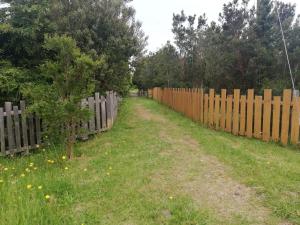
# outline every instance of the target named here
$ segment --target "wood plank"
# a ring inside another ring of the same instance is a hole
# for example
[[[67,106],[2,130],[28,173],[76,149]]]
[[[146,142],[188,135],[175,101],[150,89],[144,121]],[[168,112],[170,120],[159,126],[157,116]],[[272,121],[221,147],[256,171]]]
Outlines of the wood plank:
[[[15,134],[14,132],[15,137],[16,147],[19,152],[21,149],[21,139],[20,126],[19,113],[18,106],[13,106],[14,118],[14,128]]]
[[[214,100],[215,94],[214,89],[210,89],[209,92],[209,126],[212,127],[213,127],[214,119]]]
[[[36,140],[38,145],[42,144],[41,143],[41,120],[36,114],[35,118],[36,130]]]
[[[273,106],[273,111],[272,128],[272,140],[276,142],[279,141],[280,122],[280,118],[281,104],[281,96],[276,96],[274,97]]]
[[[95,93],[95,105],[96,111],[95,109],[96,113],[96,128],[99,133],[101,130],[101,121],[100,106],[100,95],[99,93]]]
[[[88,99],[88,103],[90,114],[91,112],[89,123],[89,131],[92,135],[95,131],[95,102],[94,97],[89,97]]]
[[[226,91],[227,91],[226,89],[222,89],[221,92],[221,108],[220,123],[221,130],[225,130],[226,120]]]
[[[205,94],[204,97],[204,124],[207,125],[208,125],[208,109],[209,105],[208,100],[209,102],[209,98],[208,94]]]
[[[261,138],[261,129],[262,113],[262,96],[255,96],[255,105],[254,122],[254,137],[259,138]]]
[[[101,124],[102,130],[105,130],[107,127],[106,110],[106,101],[105,97],[101,96]]]
[[[238,135],[239,133],[239,115],[240,99],[240,91],[239,89],[235,89],[234,92],[234,97],[233,114],[233,127],[232,132],[234,135]]]
[[[291,97],[292,91],[289,89],[285,89],[283,93],[283,99],[282,112],[281,131],[281,142],[283,145],[287,145],[288,143],[289,128],[290,120],[290,113]]]
[[[6,155],[5,140],[5,135],[4,131],[5,133],[4,126],[4,113],[3,108],[0,108],[0,143],[1,155]]]
[[[232,130],[232,97],[233,97],[232,95],[228,95],[227,98],[227,105],[226,120],[226,129],[224,129],[228,132],[231,132]]]
[[[82,121],[81,124],[81,133],[82,133],[81,137],[83,140],[87,140],[88,138],[88,123],[86,121]],[[82,109],[85,109],[87,106],[86,99],[82,99],[81,104]]]
[[[6,121],[7,128],[8,142],[8,149],[9,151],[14,149],[15,148],[15,144],[13,128],[13,123],[11,114],[12,108],[12,103],[10,102],[5,102]]]
[[[114,97],[111,92],[107,92],[106,95],[106,99],[107,115],[107,123],[108,129],[111,129],[112,127],[113,121],[114,101]]]
[[[25,110],[25,101],[20,101],[21,114],[22,126],[22,132],[23,146],[25,150],[25,153],[28,154],[29,154],[28,133],[27,118]]]
[[[215,105],[214,122],[215,127],[218,131],[220,124],[220,95],[216,95],[215,98]]]
[[[202,123],[203,125],[204,121],[204,92],[202,88],[200,91],[200,123]]]
[[[34,122],[33,115],[31,114],[28,115],[28,119],[29,135],[30,145],[32,149],[36,147],[35,138]]]
[[[271,116],[272,98],[272,90],[270,89],[265,89],[264,92],[264,98],[263,123],[263,139],[264,141],[268,141],[270,140],[271,122]]]
[[[240,124],[239,133],[242,137],[243,136],[245,135],[246,127],[246,97],[247,96],[243,95],[241,97],[240,117]]]
[[[247,95],[247,119],[246,134],[248,138],[251,138],[253,135],[253,112],[254,96],[254,89],[249,89]]]
[[[299,112],[300,108],[299,103],[299,98],[298,96],[294,96],[293,99],[292,115],[291,124],[291,143],[295,145],[298,144],[299,140]]]

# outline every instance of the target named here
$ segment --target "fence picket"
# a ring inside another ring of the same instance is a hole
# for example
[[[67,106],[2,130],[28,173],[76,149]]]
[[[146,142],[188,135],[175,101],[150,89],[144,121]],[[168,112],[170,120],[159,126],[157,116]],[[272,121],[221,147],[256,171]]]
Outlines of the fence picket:
[[[226,89],[222,89],[221,92],[221,112],[220,125],[222,130],[225,130],[226,114]]]
[[[8,146],[9,150],[13,150],[15,148],[15,144],[13,130],[13,125],[11,113],[12,107],[12,103],[10,102],[5,102],[6,121],[7,129],[8,142]]]
[[[214,89],[210,89],[209,92],[209,126],[212,127],[213,127],[214,119],[214,98],[215,96]]]
[[[232,128],[232,95],[228,95],[227,98],[227,108],[226,112],[227,110],[226,115],[226,129],[224,129],[228,132],[231,132]]]
[[[209,100],[208,94],[205,94],[204,97],[204,124],[207,125],[208,125],[208,107],[209,105],[208,100],[209,102],[208,98]]]
[[[291,132],[291,143],[294,144],[298,144],[299,138],[299,108],[300,110],[299,102],[299,98],[298,96],[294,96],[293,99],[292,115]]]
[[[22,132],[23,146],[25,150],[26,155],[27,154],[29,153],[28,138],[28,133],[27,120],[25,110],[25,101],[20,101],[21,116],[22,124]]]
[[[220,125],[220,95],[216,95],[215,98],[215,107],[214,120],[214,124],[216,129],[218,130]]]
[[[100,95],[99,93],[95,93],[95,105],[96,111],[95,109],[96,115],[96,128],[99,133],[101,129],[101,121],[100,117],[101,119],[100,110]]]
[[[0,108],[0,140],[1,154],[4,155],[6,154],[5,142],[4,123],[4,113],[3,108]]]
[[[271,126],[270,128],[271,122],[271,115],[272,97],[272,90],[270,89],[265,89],[264,92],[264,100],[263,117],[263,140],[265,141],[269,141],[270,139],[270,132]]]
[[[254,137],[259,138],[261,138],[261,129],[262,113],[262,96],[255,96],[255,104],[254,127]]]
[[[200,122],[203,123],[204,123],[204,90],[202,89],[200,89]]]
[[[240,99],[240,91],[239,89],[235,89],[234,92],[234,98],[233,115],[233,127],[232,132],[234,135],[238,135],[239,133],[239,115]]]
[[[88,101],[89,110],[91,114],[89,122],[89,130],[91,133],[95,132],[95,101],[94,97],[90,97],[89,96]]]
[[[106,100],[102,95],[101,97],[101,116],[102,120],[101,122],[102,130],[106,130],[107,126],[106,111]]]
[[[253,112],[254,96],[254,91],[253,89],[249,89],[247,95],[247,124],[246,129],[247,137],[250,138],[253,136]]]
[[[292,93],[290,89],[286,89],[283,93],[283,97],[282,114],[281,131],[281,142],[283,145],[287,145],[288,141],[290,117],[290,111],[291,97],[291,93]]]
[[[281,98],[280,96],[275,96],[274,99],[273,104],[273,108],[272,131],[272,140],[276,142],[279,141],[280,122],[280,118]]]
[[[19,113],[18,106],[14,106],[13,108],[14,116],[14,126],[15,134],[14,132],[15,137],[16,147],[17,151],[21,151],[21,143],[20,128]]]
[[[241,98],[240,115],[240,120],[239,133],[242,137],[243,136],[245,135],[246,127],[246,96],[244,95],[242,95]]]

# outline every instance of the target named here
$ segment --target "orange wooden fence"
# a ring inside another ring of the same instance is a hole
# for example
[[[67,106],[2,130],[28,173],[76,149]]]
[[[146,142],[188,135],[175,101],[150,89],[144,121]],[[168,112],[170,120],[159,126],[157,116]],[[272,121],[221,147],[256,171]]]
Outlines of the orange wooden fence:
[[[299,97],[293,97],[290,89],[283,90],[283,96],[272,96],[272,89],[265,89],[263,96],[255,95],[253,89],[249,89],[246,95],[241,95],[240,90],[236,88],[232,94],[227,94],[227,89],[222,89],[220,94],[217,94],[214,89],[210,89],[208,94],[201,89],[169,88],[155,88],[148,90],[148,95],[159,102],[167,105],[176,111],[180,112],[193,120],[212,128],[229,132],[235,135],[246,136],[250,138],[254,137],[266,141],[271,141],[280,142],[284,145],[290,144],[298,144],[299,140],[299,120],[300,110]]]

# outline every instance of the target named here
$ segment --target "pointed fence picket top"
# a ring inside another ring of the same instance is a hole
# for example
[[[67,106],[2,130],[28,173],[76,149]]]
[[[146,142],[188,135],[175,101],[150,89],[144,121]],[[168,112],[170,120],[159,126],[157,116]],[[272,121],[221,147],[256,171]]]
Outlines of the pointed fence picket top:
[[[235,135],[243,136],[260,139],[267,142],[269,141],[280,142],[284,145],[290,144],[299,144],[300,104],[299,93],[294,93],[289,89],[284,90],[282,96],[272,96],[272,89],[265,89],[262,95],[255,95],[254,89],[250,89],[243,93],[239,89],[231,90],[222,89],[220,94],[211,88],[207,93],[202,89],[174,88],[154,88],[148,90],[148,97],[162,103],[192,119],[208,127],[229,132]]]
[[[0,107],[0,154],[4,156],[7,155],[11,155],[22,152],[23,153],[28,154],[30,149],[34,149],[43,144],[43,133],[46,129],[42,122],[42,118],[40,118],[36,115],[26,113],[26,108],[25,101],[21,101],[19,106],[14,105],[10,102],[5,102],[4,107]],[[88,139],[89,135],[102,132],[112,128],[117,114],[119,99],[117,93],[110,91],[105,96],[101,96],[96,92],[94,96],[81,100],[81,107],[87,108],[91,111],[91,116],[88,122],[83,122],[77,126],[78,136],[79,137],[84,140]]]

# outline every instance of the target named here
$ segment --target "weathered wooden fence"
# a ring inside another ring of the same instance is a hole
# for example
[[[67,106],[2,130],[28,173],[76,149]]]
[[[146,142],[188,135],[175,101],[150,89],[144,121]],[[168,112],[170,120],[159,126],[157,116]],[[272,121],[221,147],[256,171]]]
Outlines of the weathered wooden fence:
[[[20,101],[20,107],[16,106],[12,106],[12,102],[5,102],[4,109],[0,107],[0,145],[1,155],[15,154],[21,152],[27,152],[31,149],[37,148],[38,146],[42,144],[42,138],[43,128],[41,119],[34,115],[25,114],[26,105],[24,101]],[[102,132],[111,128],[117,116],[119,99],[116,93],[111,91],[112,92],[107,92],[106,96],[101,96],[97,92],[94,97],[90,97],[82,100],[81,107],[88,107],[92,113],[90,120],[86,123],[82,123],[81,125],[84,130],[84,138],[88,138],[88,135]]]
[[[283,90],[283,96],[272,96],[272,89],[265,89],[263,96],[254,95],[254,89],[249,89],[246,95],[241,95],[239,89],[235,89],[232,94],[227,94],[227,89],[222,89],[220,94],[216,94],[214,89],[210,89],[208,94],[201,89],[163,88],[155,88],[148,90],[148,96],[153,96],[154,99],[164,104],[194,120],[211,128],[222,130],[238,135],[257,138],[266,141],[271,141],[280,142],[284,145],[291,144],[299,144],[299,121],[300,109],[299,98],[293,95],[290,89]]]

